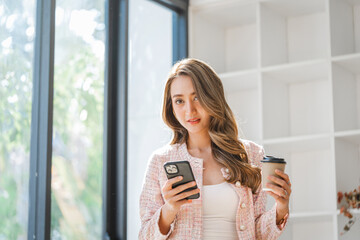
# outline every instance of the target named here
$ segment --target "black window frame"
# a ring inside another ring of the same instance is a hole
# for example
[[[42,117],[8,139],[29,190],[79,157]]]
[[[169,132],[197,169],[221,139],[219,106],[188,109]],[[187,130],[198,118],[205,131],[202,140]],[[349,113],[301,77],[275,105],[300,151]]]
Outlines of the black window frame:
[[[128,54],[129,0],[105,0],[106,49],[105,58],[104,114],[103,159],[103,214],[102,239],[127,239],[127,158],[127,142]],[[34,61],[32,112],[31,131],[30,162],[29,192],[28,239],[51,239],[51,176],[52,154],[53,109],[54,77],[54,58],[55,16],[56,0],[37,0]],[[188,56],[188,14],[189,0],[149,0],[173,11],[173,63]]]
[[[53,114],[54,52],[55,20],[55,14],[56,0],[37,0],[36,17],[36,30],[34,54],[33,88],[32,103],[31,135],[30,152],[30,166],[29,189],[28,234],[28,239],[50,239],[51,201],[51,176],[52,154],[52,136]]]

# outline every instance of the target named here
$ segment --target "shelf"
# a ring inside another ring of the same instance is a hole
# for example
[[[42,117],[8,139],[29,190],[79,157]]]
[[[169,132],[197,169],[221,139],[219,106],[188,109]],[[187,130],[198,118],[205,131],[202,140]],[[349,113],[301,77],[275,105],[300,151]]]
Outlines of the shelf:
[[[262,72],[262,87],[263,122],[264,136],[265,140],[273,138],[320,134],[331,132],[331,95],[329,75],[329,64],[325,61],[315,61],[308,63],[291,65],[291,66],[275,70],[267,70]]]
[[[285,230],[282,234],[279,239],[282,240],[286,240],[290,239],[295,240],[314,239],[319,240],[327,240],[334,239],[334,233],[333,216],[326,216],[320,217],[314,216],[314,218],[311,217],[307,218],[293,220],[290,215],[289,223]]]
[[[279,153],[285,149],[288,151],[293,152],[312,151],[310,150],[326,149],[330,148],[330,141],[331,139],[329,134],[320,134],[316,135],[308,135],[292,137],[283,138],[269,139],[263,141],[264,146],[265,145],[267,150],[270,150],[275,153]]]
[[[307,136],[288,138],[288,142],[283,139],[278,139],[268,141],[264,141],[265,154],[274,156],[284,158],[287,163],[285,171],[290,177],[292,185],[292,195],[290,201],[290,205],[291,211],[296,213],[307,212],[331,212],[336,206],[334,196],[335,196],[334,165],[331,148],[332,142],[331,135],[319,135]],[[328,200],[333,198],[333,202]]]
[[[229,93],[234,92],[246,90],[250,90],[259,88],[259,76],[257,70],[250,70],[246,71],[241,71],[219,74],[219,76],[222,81],[224,86],[225,92]]]
[[[349,54],[343,55],[333,57],[331,58],[333,62],[345,62],[349,60],[358,59],[360,57],[360,53],[353,53]],[[359,69],[355,66],[351,66],[350,72],[351,71],[353,71],[355,72]],[[353,63],[350,63],[350,65],[353,65]],[[345,68],[347,67],[346,65]]]
[[[294,213],[290,213],[289,218],[294,222],[306,222],[310,220],[311,221],[331,221],[334,215],[334,211],[325,211],[321,212],[306,212]]]
[[[335,139],[335,147],[336,169],[336,181],[337,185],[336,187],[337,191],[347,192],[358,187],[360,183],[360,131],[353,131],[346,133],[337,133]]]
[[[354,232],[340,238],[338,234],[342,228],[343,220],[337,210],[336,194],[339,189],[346,191],[359,185],[360,179],[360,0],[192,0],[190,7],[190,56],[206,61],[218,72],[223,84],[227,100],[236,117],[239,126],[243,133],[240,137],[258,142],[264,146],[265,154],[284,158],[287,163],[285,171],[290,177],[292,184],[292,195],[290,199],[290,217],[288,227],[279,239],[286,240],[316,239],[317,240],[358,239],[360,235],[360,225],[358,221]],[[269,195],[266,209],[271,209],[275,202]],[[360,211],[354,212],[358,216]]]
[[[241,72],[234,74],[222,74],[221,78],[223,82],[225,94],[227,101],[234,114],[241,132],[240,137],[248,139],[257,140],[261,139],[261,130],[257,127],[261,124],[260,119],[260,105],[259,74],[253,71],[245,72]]]
[[[329,67],[327,61],[323,59],[319,59],[315,60],[305,61],[301,62],[284,64],[275,66],[267,67],[262,69],[262,73],[269,78],[276,79],[285,83],[313,81],[311,80],[315,79],[324,78],[328,78],[328,73]]]
[[[355,215],[359,215],[360,213],[360,209],[351,209],[347,210],[352,214]],[[340,215],[340,210],[337,210],[337,215]]]
[[[345,131],[339,132],[335,132],[335,137],[346,140],[347,139],[348,141],[360,144],[360,129],[358,130]]]
[[[358,240],[360,235],[360,226],[359,217],[358,219],[351,228],[348,232],[341,236],[340,235],[341,232],[343,232],[343,229],[345,225],[348,221],[349,220],[348,218],[343,216],[344,215],[339,215],[337,216],[338,234],[338,239],[343,240]]]
[[[205,7],[193,7],[190,21],[191,22],[190,39],[191,44],[190,53],[191,57],[199,58],[207,62],[219,73],[257,68],[258,66],[258,49],[257,16],[256,12],[257,6],[254,2],[249,3],[241,1],[225,1],[221,2],[216,2]]]
[[[260,8],[261,55],[262,57],[261,66],[268,66],[307,60],[329,57],[328,21],[326,13],[325,0],[302,1],[290,0],[281,0],[277,1],[261,1]]]
[[[330,0],[330,17],[331,39],[331,46],[332,56],[335,56],[353,53],[360,53],[360,2],[357,0]]]
[[[360,54],[354,54],[356,55],[348,56],[345,58],[340,58],[336,60],[333,60],[332,67],[332,77],[334,109],[334,121],[335,131],[339,131],[352,130],[360,129],[360,66]]]

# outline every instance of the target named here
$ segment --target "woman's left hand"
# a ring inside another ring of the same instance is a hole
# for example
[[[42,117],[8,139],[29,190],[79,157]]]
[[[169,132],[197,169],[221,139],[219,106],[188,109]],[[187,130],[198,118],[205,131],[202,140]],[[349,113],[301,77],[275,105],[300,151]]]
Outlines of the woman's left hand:
[[[273,191],[268,191],[268,194],[274,198],[276,202],[276,220],[277,224],[281,219],[283,219],[285,215],[289,213],[289,201],[291,193],[291,185],[289,177],[287,174],[280,170],[276,169],[275,172],[278,176],[276,177],[272,176],[268,176],[268,179],[277,184],[281,186],[277,186],[273,184],[269,183],[267,183],[267,187],[271,189]]]

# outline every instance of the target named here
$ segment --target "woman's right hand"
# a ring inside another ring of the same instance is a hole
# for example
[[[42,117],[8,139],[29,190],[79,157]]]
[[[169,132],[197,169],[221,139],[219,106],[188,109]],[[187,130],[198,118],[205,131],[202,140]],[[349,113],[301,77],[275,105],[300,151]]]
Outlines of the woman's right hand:
[[[192,201],[184,198],[186,198],[192,195],[199,193],[201,191],[197,188],[190,191],[182,192],[183,191],[187,189],[196,185],[196,182],[194,181],[184,184],[180,185],[175,188],[171,188],[173,184],[182,180],[182,176],[179,176],[168,180],[164,185],[162,189],[163,196],[165,201],[165,204],[168,210],[173,212],[173,214],[175,214],[179,211],[181,206],[184,204],[191,202]]]
[[[192,201],[185,198],[200,192],[199,188],[189,191],[181,192],[185,190],[196,185],[195,181],[180,185],[175,188],[171,188],[173,184],[182,180],[182,176],[179,176],[168,180],[163,186],[162,191],[165,203],[162,208],[160,217],[159,222],[160,231],[165,235],[169,232],[170,228],[170,224],[174,221],[176,215],[180,209],[182,205],[183,205]]]

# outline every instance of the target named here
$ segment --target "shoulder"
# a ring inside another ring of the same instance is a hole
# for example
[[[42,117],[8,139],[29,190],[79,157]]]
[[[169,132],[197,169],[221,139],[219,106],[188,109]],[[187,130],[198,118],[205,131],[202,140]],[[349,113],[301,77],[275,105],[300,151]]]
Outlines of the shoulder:
[[[180,144],[168,144],[164,146],[155,150],[152,154],[150,158],[150,162],[165,163],[163,162],[170,161],[168,160],[174,158],[178,155]]]
[[[252,141],[244,139],[239,139],[239,141],[243,144],[248,155],[249,161],[249,163],[255,165],[259,167],[261,166],[261,161],[265,155],[264,147]]]
[[[152,155],[158,157],[166,157],[175,154],[177,154],[179,150],[180,144],[168,144],[164,146],[155,150]]]
[[[153,176],[157,178],[159,173],[165,162],[170,161],[170,159],[173,159],[176,155],[178,151],[178,144],[171,145],[169,144],[155,150],[151,155],[148,161],[147,166],[147,174],[145,175]]]
[[[249,140],[243,139],[240,138],[239,141],[243,144],[246,149],[247,152],[250,153],[248,152],[254,153],[252,152],[256,153],[260,151],[263,151],[263,147],[257,143],[254,142]]]

